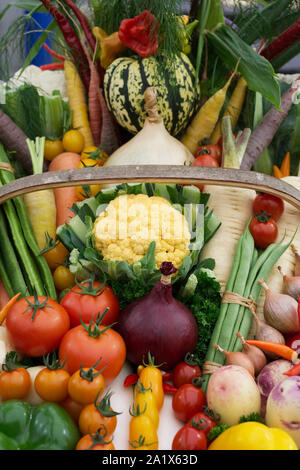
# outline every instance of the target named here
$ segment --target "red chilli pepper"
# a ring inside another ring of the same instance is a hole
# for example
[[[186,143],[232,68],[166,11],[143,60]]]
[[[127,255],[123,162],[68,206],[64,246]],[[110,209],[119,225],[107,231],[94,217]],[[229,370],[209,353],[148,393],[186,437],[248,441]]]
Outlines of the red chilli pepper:
[[[64,64],[62,63],[50,63],[52,64],[47,64],[40,66],[40,69],[44,71],[47,70],[63,70],[64,68]]]
[[[300,361],[298,362],[290,369],[286,372],[282,374],[292,377],[293,376],[296,376],[300,374]]]
[[[81,45],[80,41],[74,30],[68,21],[62,13],[48,0],[40,0],[44,6],[50,13],[56,21],[69,48],[76,62],[76,63],[80,64],[80,69],[82,72],[82,79],[87,90],[89,89],[90,73],[89,66],[83,49]]]
[[[47,44],[48,43],[44,43],[43,46],[46,51],[52,56],[57,59],[63,61],[65,61],[65,57],[57,53],[50,48]]]
[[[132,373],[133,374],[129,374],[125,379],[123,385],[124,387],[128,387],[137,383],[139,378],[138,374]]]
[[[178,389],[176,387],[172,386],[166,382],[163,381],[163,390],[165,394],[174,394],[176,393]]]
[[[159,47],[159,23],[155,16],[147,10],[145,10],[134,18],[125,19],[121,22],[118,33],[121,41],[128,47],[144,58],[154,55],[157,51]]]

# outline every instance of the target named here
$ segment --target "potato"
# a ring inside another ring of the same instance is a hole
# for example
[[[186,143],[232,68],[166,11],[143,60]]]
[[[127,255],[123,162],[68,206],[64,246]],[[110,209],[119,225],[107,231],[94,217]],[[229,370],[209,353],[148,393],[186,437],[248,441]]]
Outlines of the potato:
[[[300,376],[295,376],[293,377],[289,377],[273,388],[268,398],[266,408],[266,414],[265,418],[267,426],[279,428],[287,432],[294,440],[300,449]]]
[[[220,368],[211,375],[207,389],[207,406],[220,416],[220,423],[226,424],[230,426],[238,424],[239,420],[242,416],[246,416],[252,413],[260,413],[261,401],[259,390],[255,381],[248,371],[243,367],[235,365],[228,365]]]
[[[291,368],[293,364],[289,361],[282,359],[278,359],[267,364],[261,371],[257,377],[257,384],[261,394],[261,416],[264,417],[265,415],[266,403],[269,395],[272,389],[279,383],[289,377],[283,374]]]

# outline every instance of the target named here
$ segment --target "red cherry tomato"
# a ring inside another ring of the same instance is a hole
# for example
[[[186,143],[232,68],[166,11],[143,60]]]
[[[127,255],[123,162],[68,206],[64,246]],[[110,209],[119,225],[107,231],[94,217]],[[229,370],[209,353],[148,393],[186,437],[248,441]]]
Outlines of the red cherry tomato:
[[[89,323],[91,319],[96,320],[99,313],[104,316],[100,324],[109,325],[117,321],[119,314],[119,302],[111,287],[96,281],[92,283],[84,281],[67,292],[60,302],[69,315],[71,327],[74,327],[81,324],[80,319],[85,323]],[[104,313],[107,308],[106,314]]]
[[[178,431],[175,435],[172,444],[172,450],[207,450],[207,440],[206,436],[204,432],[190,425],[186,425],[181,428]]]
[[[217,160],[219,164],[221,163],[222,155],[222,148],[218,145],[203,145],[198,147],[194,155],[194,157],[198,157],[199,156],[208,154],[213,156]]]
[[[268,247],[272,243],[276,240],[278,233],[278,228],[276,222],[270,217],[266,213],[262,213],[253,217],[251,221],[249,226],[249,230],[254,240],[256,248],[264,249]]]
[[[205,394],[202,389],[197,386],[193,384],[185,384],[180,386],[177,391],[174,395],[172,401],[172,407],[176,418],[181,421],[187,423],[197,412],[201,411],[204,405],[206,405],[206,399]]]
[[[272,216],[273,220],[277,221],[282,215],[284,211],[284,203],[282,199],[270,194],[263,193],[259,193],[255,198],[253,204],[253,208],[254,214],[258,214],[262,211],[267,213]]]
[[[213,428],[217,426],[218,417],[213,414],[212,410],[211,410],[206,407],[203,407],[203,410],[197,413],[189,420],[187,424],[192,425],[198,429],[203,431],[207,437],[212,428]]]
[[[175,387],[178,388],[183,384],[192,383],[193,379],[201,376],[201,370],[199,366],[191,358],[187,357],[184,361],[179,362],[173,369],[172,380]]]
[[[203,154],[201,155],[196,157],[193,162],[193,166],[210,167],[219,167],[219,164],[217,160],[212,155],[208,154]]]

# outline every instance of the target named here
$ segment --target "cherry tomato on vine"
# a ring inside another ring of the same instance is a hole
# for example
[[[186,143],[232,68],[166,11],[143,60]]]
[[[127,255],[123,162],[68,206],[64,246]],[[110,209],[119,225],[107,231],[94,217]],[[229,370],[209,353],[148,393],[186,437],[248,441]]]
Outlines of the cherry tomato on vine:
[[[193,379],[197,377],[201,376],[201,370],[198,364],[194,361],[192,357],[188,356],[184,360],[180,362],[174,367],[172,376],[172,380],[175,387],[178,388],[183,384],[192,383]]]
[[[105,380],[103,376],[99,370],[95,370],[93,366],[89,368],[87,367],[82,367],[74,373],[71,376],[68,382],[68,393],[71,398],[75,401],[84,405],[92,403],[95,401],[96,397],[99,398],[104,391],[105,385]]]
[[[177,391],[174,395],[172,401],[172,407],[176,418],[181,421],[187,423],[197,412],[201,411],[204,405],[206,405],[206,399],[204,391],[199,387],[193,384],[185,384],[180,386]]]
[[[172,446],[172,450],[207,450],[207,440],[206,436],[204,432],[188,424],[179,429],[175,435],[173,439]]]
[[[59,242],[53,246],[50,250],[43,253],[43,255],[47,262],[51,270],[55,270],[58,266],[63,264],[66,260],[66,258],[69,253],[68,251],[61,242]]]
[[[276,223],[267,213],[261,212],[262,213],[253,217],[249,225],[249,230],[254,240],[256,248],[264,249],[267,248],[270,244],[275,242],[278,234],[278,228]]]
[[[65,133],[63,137],[62,142],[65,152],[71,152],[80,154],[83,151],[85,143],[85,140],[83,135],[79,130],[75,129],[71,129]]]
[[[267,213],[271,215],[271,216],[274,221],[278,221],[282,215],[284,211],[284,203],[282,199],[273,195],[265,193],[258,193],[253,202],[253,210],[254,214],[258,214],[262,211]]]
[[[64,152],[64,149],[63,144],[61,140],[52,140],[46,139],[45,142],[44,152],[44,156],[46,160],[51,161],[58,155]]]
[[[73,287],[75,283],[75,277],[66,266],[62,265],[60,265],[54,270],[53,274],[53,278],[55,286],[59,291],[63,291],[65,289]]]
[[[119,413],[113,410],[110,404],[110,400],[112,392],[107,392],[99,402],[97,396],[94,402],[86,405],[85,405],[80,414],[78,424],[80,431],[83,435],[86,434],[96,432],[100,426],[105,426],[108,436],[111,437],[116,428],[117,424],[117,416]]]
[[[195,153],[194,156],[195,158],[200,156],[208,154],[212,156],[217,160],[219,164],[221,163],[222,155],[222,148],[218,145],[202,145],[197,148]]]
[[[78,442],[76,446],[75,450],[114,450],[115,447],[111,440],[107,437],[107,431],[105,426],[101,426],[96,432],[87,434],[82,437]]]

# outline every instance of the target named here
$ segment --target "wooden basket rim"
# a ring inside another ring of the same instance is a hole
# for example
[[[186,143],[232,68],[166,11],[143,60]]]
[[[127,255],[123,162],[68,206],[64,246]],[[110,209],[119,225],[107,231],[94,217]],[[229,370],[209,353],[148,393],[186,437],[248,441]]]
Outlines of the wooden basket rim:
[[[15,180],[0,187],[0,204],[11,198],[43,189],[52,189],[77,185],[100,184],[112,184],[149,182],[164,183],[217,185],[251,189],[272,194],[291,204],[296,208],[300,210],[300,191],[286,182],[271,176],[256,172],[237,169],[216,168],[181,166],[157,165],[127,166],[118,166],[90,167],[72,170],[62,170],[27,176]]]

